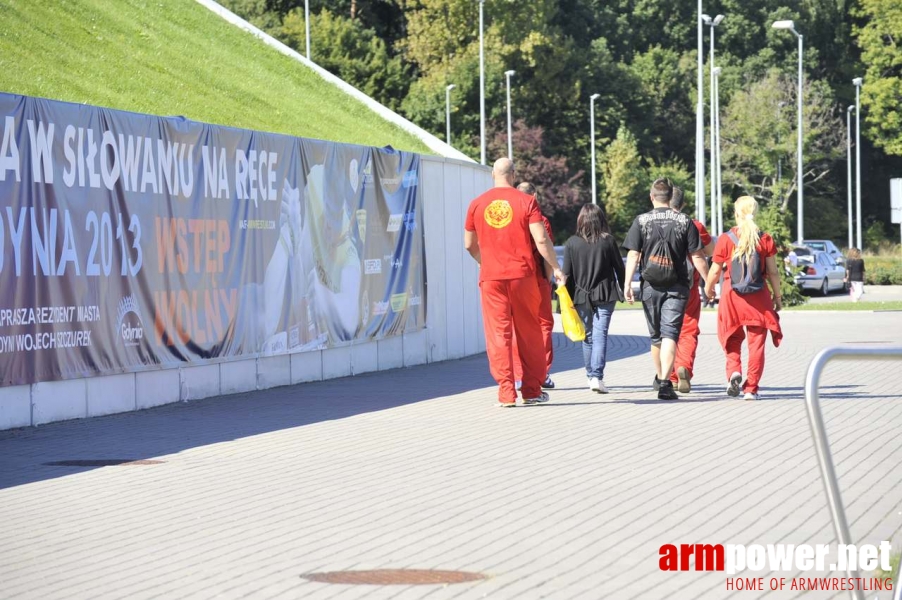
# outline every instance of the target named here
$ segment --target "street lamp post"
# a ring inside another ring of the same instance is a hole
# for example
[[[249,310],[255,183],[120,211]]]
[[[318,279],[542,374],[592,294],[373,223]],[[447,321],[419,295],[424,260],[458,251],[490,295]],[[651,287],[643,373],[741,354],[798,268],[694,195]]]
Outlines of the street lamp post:
[[[723,15],[718,15],[712,19],[707,15],[702,15],[702,20],[707,26],[711,28],[711,44],[710,57],[708,61],[711,72],[711,224],[717,231],[717,190],[718,180],[716,151],[714,147],[715,142],[714,137],[714,123],[715,105],[717,101],[715,97],[714,82],[714,28],[718,26],[723,19]]]
[[[711,180],[711,222],[716,232],[717,228],[718,220],[717,196],[718,176],[716,172],[715,125],[714,119],[715,109],[715,57],[714,53],[715,43],[715,29],[724,19],[724,15],[718,15],[713,18],[703,13],[702,19],[711,29],[709,58],[710,80],[710,99],[711,117],[710,136],[711,158],[711,167],[712,171]]]
[[[773,23],[773,28],[791,30],[798,38],[798,99],[797,114],[798,122],[797,127],[798,131],[797,152],[797,242],[801,244],[804,239],[804,216],[803,193],[803,89],[803,35],[796,31],[793,20],[781,20]]]
[[[778,103],[778,122],[776,130],[777,134],[777,149],[778,153],[777,176],[777,187],[779,191],[779,200],[781,207],[783,202],[782,173],[782,160],[781,141],[779,135],[780,127],[782,124],[782,109],[787,103],[782,101]]]
[[[508,158],[513,161],[512,144],[512,134],[511,111],[510,77],[515,74],[515,70],[509,70],[504,73],[506,77],[507,99],[507,130],[508,152]]]
[[[853,104],[847,107],[847,208],[848,230],[848,248],[853,248],[853,217],[852,194],[852,169],[851,146],[851,120],[850,118],[851,112],[857,110]]]
[[[450,147],[451,143],[451,135],[450,104],[450,91],[457,86],[454,84],[450,84],[446,86],[446,142]]]
[[[717,66],[714,70],[714,88],[713,125],[715,136],[714,152],[715,154],[715,166],[712,176],[712,181],[716,183],[717,195],[717,219],[715,229],[718,236],[723,232],[723,212],[722,189],[722,176],[720,142],[720,126],[719,103],[719,77],[721,73],[721,68]]]
[[[856,232],[857,249],[863,250],[862,226],[861,203],[861,158],[860,149],[861,145],[860,140],[860,92],[863,81],[861,77],[853,79],[853,84],[856,88],[856,141],[855,145],[856,153]]]
[[[601,95],[596,93],[590,96],[590,119],[591,141],[591,165],[592,201],[594,205],[598,204],[597,198],[596,177],[596,158],[595,135],[595,124],[594,101]]]
[[[479,0],[479,34],[480,38],[479,49],[480,73],[480,156],[482,165],[486,164],[485,114],[485,106],[484,45],[483,33],[484,25],[484,0]]]
[[[310,27],[309,4],[309,0],[305,0],[305,18],[306,40],[306,57],[309,61],[311,59],[310,42]]]
[[[696,158],[695,163],[696,213],[696,219],[705,225],[705,206],[704,197],[705,185],[703,116],[703,13],[702,0],[698,0],[697,7],[697,91],[696,118]]]

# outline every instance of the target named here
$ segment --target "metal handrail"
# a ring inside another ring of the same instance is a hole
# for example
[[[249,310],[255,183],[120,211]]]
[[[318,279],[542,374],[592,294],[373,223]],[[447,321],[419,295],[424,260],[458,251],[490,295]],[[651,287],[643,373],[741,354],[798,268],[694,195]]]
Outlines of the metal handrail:
[[[840,358],[852,358],[868,360],[890,360],[902,358],[902,347],[896,346],[873,347],[867,346],[861,347],[835,346],[823,350],[817,354],[810,364],[806,375],[805,390],[806,406],[812,435],[837,538],[840,544],[848,545],[852,543],[826,434],[820,403],[818,385],[822,373],[829,360]],[[853,590],[849,593],[854,600],[865,600],[861,590]],[[894,589],[894,600],[902,600],[902,591],[897,584]],[[858,577],[857,570],[849,568],[846,572],[849,578]],[[894,583],[900,583],[898,577]]]

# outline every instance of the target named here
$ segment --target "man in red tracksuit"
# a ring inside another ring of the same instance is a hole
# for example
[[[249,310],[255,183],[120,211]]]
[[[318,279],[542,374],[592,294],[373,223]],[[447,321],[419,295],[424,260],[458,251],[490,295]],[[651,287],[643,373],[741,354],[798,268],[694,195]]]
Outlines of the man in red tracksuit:
[[[554,389],[554,383],[549,376],[553,360],[553,339],[552,335],[554,323],[551,301],[552,289],[551,281],[552,273],[552,267],[542,257],[534,245],[533,254],[536,264],[536,274],[540,291],[540,307],[537,315],[543,336],[546,364],[545,376],[543,380],[542,387],[546,389]],[[523,373],[516,336],[513,338],[513,362],[515,379],[518,385],[521,383]],[[530,182],[523,182],[518,185],[517,189],[537,199],[537,190]],[[553,239],[550,221],[542,214],[542,220],[547,236]]]
[[[499,387],[499,407],[512,407],[516,405],[517,393],[515,389],[512,355],[512,337],[515,332],[520,344],[520,356],[524,370],[521,391],[524,405],[548,401],[548,395],[540,389],[545,373],[544,345],[538,319],[540,295],[532,252],[534,243],[540,254],[553,268],[555,277],[561,282],[565,281],[551,243],[546,233],[536,199],[513,188],[513,163],[505,157],[495,162],[492,174],[495,186],[471,202],[467,212],[464,241],[467,250],[480,265],[480,286],[487,351],[490,370]]]
[[[693,270],[693,279],[685,314],[677,346],[673,372],[670,378],[677,390],[682,393],[687,393],[691,391],[691,381],[700,332],[699,325],[701,306],[701,300],[698,291],[700,282],[706,279],[708,273],[701,273],[697,270]],[[714,246],[711,236],[702,223],[695,219],[691,219],[698,230],[705,256],[709,257],[713,254]],[[682,189],[674,187],[670,207],[679,212],[684,208],[684,195]]]

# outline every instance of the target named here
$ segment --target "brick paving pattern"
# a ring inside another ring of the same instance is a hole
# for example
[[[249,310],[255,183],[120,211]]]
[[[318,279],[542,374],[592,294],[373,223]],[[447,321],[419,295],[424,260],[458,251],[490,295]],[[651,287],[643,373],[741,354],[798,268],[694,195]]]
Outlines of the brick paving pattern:
[[[652,372],[641,311],[617,311],[613,319],[607,396],[586,391],[580,348],[559,337],[551,403],[499,411],[484,355],[440,364],[168,406],[141,412],[0,433],[0,598],[391,598],[395,599],[544,598],[826,598],[843,594],[728,592],[724,572],[669,573],[658,570],[658,548],[665,543],[835,543],[806,419],[802,387],[809,360],[823,347],[837,343],[902,342],[902,313],[784,313],[784,347],[769,350],[760,403],[727,398],[723,392],[724,360],[715,336],[715,313],[705,311],[694,391],[676,402],[659,402],[650,390]],[[902,391],[897,364],[849,361],[828,366],[821,388],[825,417],[853,538],[873,543],[888,539],[902,549]],[[486,580],[449,585],[355,586],[308,581],[303,574],[366,569],[432,569],[480,573]],[[163,462],[91,468],[44,466],[57,460],[152,459]]]

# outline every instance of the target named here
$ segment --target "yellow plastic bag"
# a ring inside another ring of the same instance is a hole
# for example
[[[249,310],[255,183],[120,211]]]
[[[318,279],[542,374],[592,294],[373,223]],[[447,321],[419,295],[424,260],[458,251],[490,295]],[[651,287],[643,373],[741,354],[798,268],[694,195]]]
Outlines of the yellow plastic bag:
[[[557,287],[556,292],[559,298],[560,311],[564,333],[571,341],[577,342],[585,340],[585,330],[584,325],[575,307],[566,286],[561,285]]]

